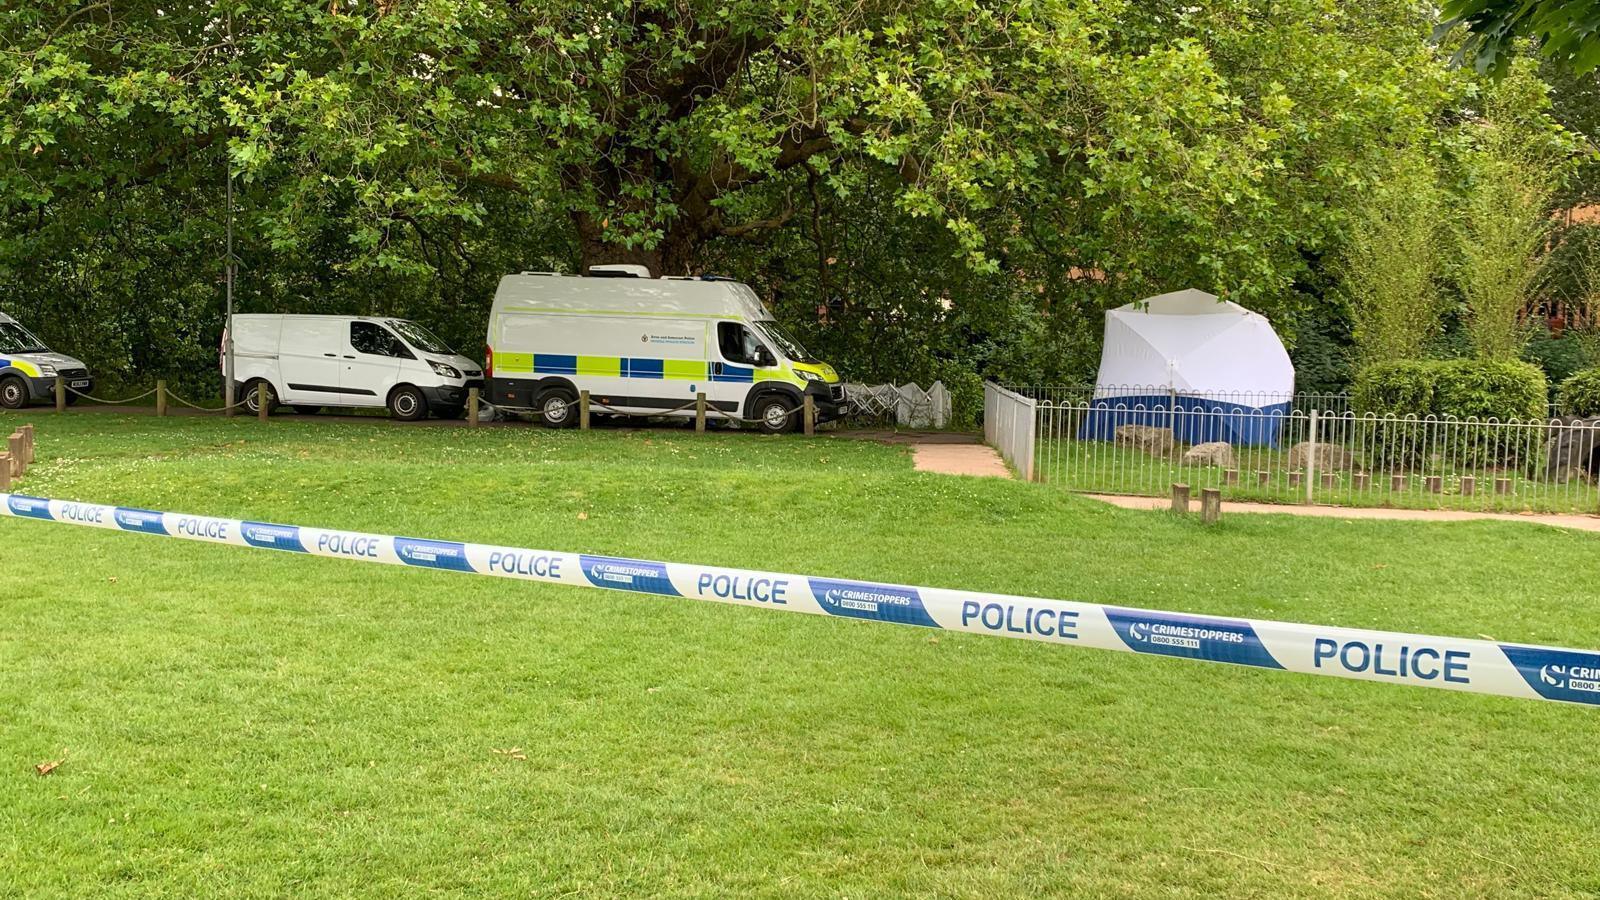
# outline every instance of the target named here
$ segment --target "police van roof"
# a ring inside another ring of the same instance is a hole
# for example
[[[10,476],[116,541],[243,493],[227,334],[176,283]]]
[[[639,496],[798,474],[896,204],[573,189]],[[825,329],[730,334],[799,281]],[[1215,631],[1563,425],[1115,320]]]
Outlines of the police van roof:
[[[538,273],[521,273],[505,276],[501,279],[493,301],[493,315],[508,311],[580,314],[652,314],[675,313],[691,317],[725,317],[759,320],[772,318],[753,290],[743,283],[723,278],[683,277],[651,278],[612,275],[599,277]]]

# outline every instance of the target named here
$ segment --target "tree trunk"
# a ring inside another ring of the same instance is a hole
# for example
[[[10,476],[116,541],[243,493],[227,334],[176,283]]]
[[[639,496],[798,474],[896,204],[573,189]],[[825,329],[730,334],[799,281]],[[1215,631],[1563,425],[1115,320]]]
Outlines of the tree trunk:
[[[646,266],[653,277],[694,274],[700,244],[698,227],[693,224],[675,224],[655,248],[627,247],[606,239],[604,229],[587,214],[579,213],[574,216],[579,240],[581,271],[586,274],[591,266],[602,265],[629,264]]]

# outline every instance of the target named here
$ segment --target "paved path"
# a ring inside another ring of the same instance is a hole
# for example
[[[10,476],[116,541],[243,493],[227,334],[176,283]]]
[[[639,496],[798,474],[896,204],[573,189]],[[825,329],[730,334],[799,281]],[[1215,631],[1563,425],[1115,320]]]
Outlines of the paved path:
[[[1493,520],[1526,522],[1570,529],[1600,532],[1600,516],[1573,514],[1525,514],[1478,512],[1455,510],[1426,510],[1383,508],[1353,508],[1311,505],[1272,504],[1227,501],[1223,507],[1225,513],[1258,513],[1370,520],[1374,519],[1435,522],[1452,521]],[[1082,495],[1126,509],[1170,509],[1170,498],[1090,494]],[[1191,509],[1197,512],[1199,508],[1198,498],[1191,501]]]
[[[1012,478],[1012,472],[996,451],[982,442],[978,435],[965,433],[933,431],[846,430],[837,433],[841,437],[870,440],[893,445],[908,446],[912,449],[914,469],[944,474],[989,477]]]

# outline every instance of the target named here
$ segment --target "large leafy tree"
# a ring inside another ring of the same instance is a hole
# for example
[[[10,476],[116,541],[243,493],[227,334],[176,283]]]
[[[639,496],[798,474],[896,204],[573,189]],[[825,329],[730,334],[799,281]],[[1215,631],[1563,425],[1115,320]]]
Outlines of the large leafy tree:
[[[1462,26],[1467,34],[1459,51],[1463,58],[1471,58],[1479,72],[1503,72],[1516,41],[1534,40],[1548,58],[1580,75],[1600,67],[1600,5],[1591,0],[1446,0],[1442,9],[1446,20],[1440,27],[1441,35]]]
[[[73,281],[119,315],[132,369],[140,326],[189,346],[215,308],[222,177],[237,172],[246,307],[383,310],[425,315],[468,337],[496,276],[510,268],[636,261],[664,274],[722,268],[768,289],[822,339],[919,366],[913,347],[939,346],[945,360],[971,346],[1016,368],[1079,339],[1103,303],[1188,284],[1212,288],[1276,316],[1302,307],[1323,255],[1339,244],[1349,205],[1384,168],[1388,147],[1409,145],[1450,111],[1463,86],[1424,40],[1431,22],[1403,0],[1234,0],[1213,4],[1116,0],[799,2],[420,0],[88,4],[46,0],[1,9],[0,264],[40,307]]]

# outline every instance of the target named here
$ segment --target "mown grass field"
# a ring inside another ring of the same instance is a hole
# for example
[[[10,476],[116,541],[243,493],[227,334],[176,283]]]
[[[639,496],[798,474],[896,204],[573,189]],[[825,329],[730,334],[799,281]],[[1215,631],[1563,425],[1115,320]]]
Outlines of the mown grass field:
[[[30,896],[407,895],[1020,896],[1588,896],[1600,891],[1600,712],[1578,707],[1311,677],[731,607],[228,548],[0,518],[0,894]],[[21,489],[41,495],[292,523],[1111,602],[1157,608],[1592,647],[1600,643],[1600,537],[1514,523],[1413,524],[1233,515],[1215,530],[1161,514],[1119,511],[1042,486],[914,473],[903,449],[841,439],[616,430],[586,433],[337,422],[131,418],[38,412],[40,462]],[[35,763],[66,757],[44,778]]]

